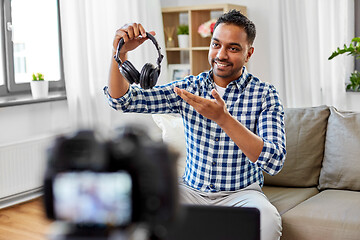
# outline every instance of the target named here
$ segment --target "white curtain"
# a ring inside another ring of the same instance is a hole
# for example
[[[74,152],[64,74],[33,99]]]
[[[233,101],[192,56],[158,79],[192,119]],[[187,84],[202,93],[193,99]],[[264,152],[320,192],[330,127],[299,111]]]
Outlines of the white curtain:
[[[349,44],[354,35],[354,0],[273,0],[272,19],[269,20],[270,27],[274,34],[270,40],[272,62],[272,78],[279,91],[284,103],[285,107],[305,107],[323,105],[321,104],[331,105],[341,108],[346,108],[345,82],[349,77],[353,69],[354,58],[346,56],[340,56],[330,61],[327,60],[333,51],[345,44]]]
[[[115,32],[118,29],[126,23],[137,22],[141,22],[147,31],[153,30],[157,33],[156,38],[162,48],[163,54],[165,49],[160,1],[156,0],[107,0],[103,1],[95,0],[61,0],[60,4],[62,31],[63,54],[67,96],[72,125],[73,129],[90,128],[95,128],[100,130],[105,133],[113,128],[111,114],[112,109],[108,106],[102,90],[107,83],[108,79],[110,62],[112,59],[112,44]],[[147,41],[144,45],[140,47],[133,53],[129,54],[129,59],[137,68],[140,72],[142,66],[147,62],[156,64],[157,53],[151,41]],[[166,82],[167,76],[166,67],[167,63],[165,58],[162,63],[162,72],[158,83]]]

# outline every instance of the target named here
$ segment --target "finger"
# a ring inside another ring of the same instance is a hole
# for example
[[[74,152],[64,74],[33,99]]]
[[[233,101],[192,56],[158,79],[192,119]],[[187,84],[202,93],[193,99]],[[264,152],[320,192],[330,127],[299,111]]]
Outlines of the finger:
[[[115,36],[113,42],[113,48],[116,49],[120,40],[122,37],[122,33],[121,29],[119,29],[115,32]]]
[[[186,102],[190,105],[194,107],[195,109],[197,105],[197,104],[196,102],[189,98],[184,94],[183,94],[181,90],[181,94],[179,96]]]
[[[183,100],[187,101],[188,98],[183,94],[183,90],[178,88],[179,87],[174,87],[174,90],[177,95],[178,93],[178,97],[179,95]]]
[[[174,90],[177,95],[178,93],[178,97],[179,95],[183,100],[187,101],[188,98],[183,94],[183,90],[177,87],[175,87]]]
[[[174,87],[174,91],[181,97],[194,101],[194,97],[196,97],[201,98],[197,96],[192,94],[187,91],[183,89],[177,88],[179,87]]]
[[[204,102],[205,99],[199,96],[193,94],[185,90],[181,90],[181,91],[183,95],[184,96],[190,100],[197,103],[201,103]]]
[[[124,42],[128,42],[130,40],[129,37],[128,33],[127,32],[122,30],[121,32],[123,33],[119,36],[122,38],[123,38]]]
[[[139,33],[142,37],[146,38],[147,37],[145,28],[139,23],[138,25],[139,29]],[[154,36],[156,35],[156,32],[154,31],[151,31],[147,32]]]
[[[129,40],[127,33],[122,29],[118,29],[120,30],[117,30],[113,41],[113,49],[116,50],[118,46],[120,39],[123,38],[124,42],[130,41]]]
[[[128,26],[126,31],[129,37],[129,39],[134,39],[135,37],[134,29],[133,25],[130,25]]]
[[[181,92],[179,88],[178,87],[174,87],[174,92],[180,96],[181,94]]]
[[[217,102],[221,103],[225,102],[224,101],[219,94],[214,88],[211,92],[213,97],[214,97]]]
[[[196,109],[202,105],[201,98],[188,92],[187,91],[182,89],[176,88],[175,91],[183,100]]]
[[[140,23],[139,26],[138,24],[140,34],[145,38],[146,38],[146,32],[144,28]]]
[[[140,42],[141,43],[142,43],[147,40],[149,39],[146,34],[145,32],[145,37],[143,37],[139,40]],[[154,31],[150,31],[152,32],[150,32],[148,33],[154,36],[156,35]],[[141,36],[143,36],[142,34]]]
[[[133,26],[134,38],[137,38],[140,34],[139,28],[139,24],[135,23],[133,23]]]

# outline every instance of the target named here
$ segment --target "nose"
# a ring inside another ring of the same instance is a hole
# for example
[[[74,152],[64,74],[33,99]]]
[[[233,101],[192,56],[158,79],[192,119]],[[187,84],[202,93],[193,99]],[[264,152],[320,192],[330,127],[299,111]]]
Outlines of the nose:
[[[223,45],[218,51],[216,57],[221,60],[223,59],[227,59],[228,57],[226,49]]]

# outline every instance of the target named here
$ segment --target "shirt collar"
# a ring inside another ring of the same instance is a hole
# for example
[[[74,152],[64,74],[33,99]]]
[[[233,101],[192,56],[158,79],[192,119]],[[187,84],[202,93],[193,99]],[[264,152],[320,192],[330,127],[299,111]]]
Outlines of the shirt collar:
[[[250,80],[252,75],[248,73],[246,68],[244,65],[243,68],[242,75],[237,79],[229,83],[230,87],[232,85],[236,86],[239,90],[245,89],[246,86]],[[215,86],[213,78],[213,72],[214,71],[210,70],[207,75],[206,79],[204,80],[209,84],[207,85],[212,87],[210,88],[215,88]]]

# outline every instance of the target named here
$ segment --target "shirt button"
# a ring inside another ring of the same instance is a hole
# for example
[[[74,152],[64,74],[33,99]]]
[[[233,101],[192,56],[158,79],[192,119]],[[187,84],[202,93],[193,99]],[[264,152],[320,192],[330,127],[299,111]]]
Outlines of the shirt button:
[[[215,188],[214,184],[210,184],[210,188],[213,188],[211,189]]]
[[[215,160],[214,162],[213,160],[212,165],[215,166],[216,164]]]
[[[215,141],[218,142],[219,140],[218,136],[217,138],[216,136]]]

